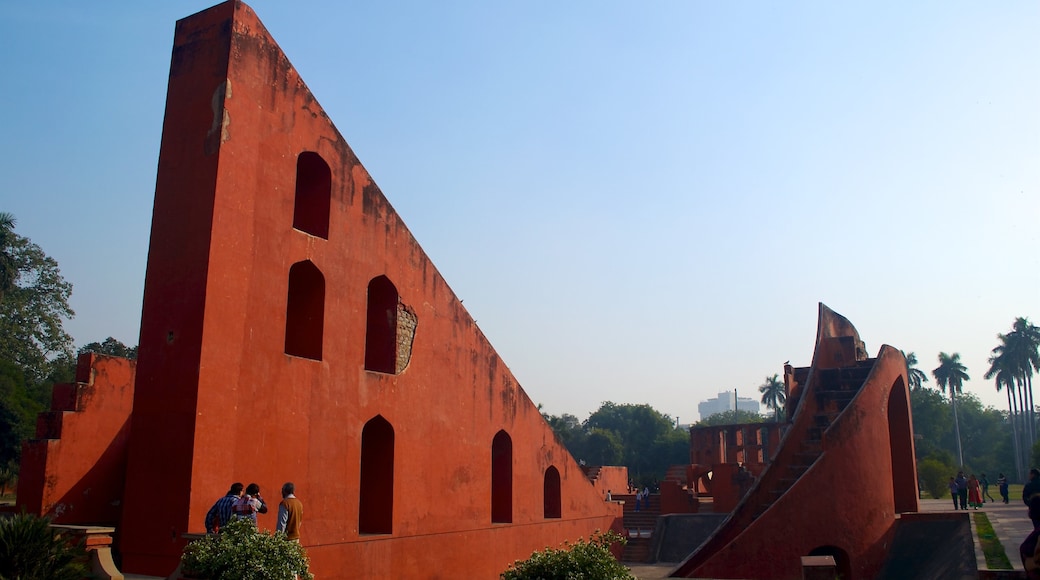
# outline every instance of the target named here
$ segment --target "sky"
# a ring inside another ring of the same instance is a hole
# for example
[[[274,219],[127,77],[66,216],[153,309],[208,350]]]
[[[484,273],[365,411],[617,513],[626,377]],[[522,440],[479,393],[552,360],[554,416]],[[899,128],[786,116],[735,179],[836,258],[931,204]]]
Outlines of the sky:
[[[414,235],[534,402],[547,412],[585,417],[603,402],[646,404],[685,423],[697,420],[697,403],[727,390],[758,399],[757,386],[784,367],[810,365],[820,301],[853,321],[873,357],[884,343],[917,355],[922,371],[935,368],[938,352],[959,352],[971,378],[964,387],[988,405],[1006,409],[1006,397],[983,379],[990,351],[1019,315],[1040,324],[1040,2],[586,2],[511,1],[371,2],[254,0],[254,9]],[[175,21],[211,6],[197,0],[0,2],[0,41],[5,73],[0,79],[0,210],[16,215],[17,229],[55,258],[74,289],[70,302],[77,315],[65,325],[78,346],[110,336],[137,344],[155,179]]]

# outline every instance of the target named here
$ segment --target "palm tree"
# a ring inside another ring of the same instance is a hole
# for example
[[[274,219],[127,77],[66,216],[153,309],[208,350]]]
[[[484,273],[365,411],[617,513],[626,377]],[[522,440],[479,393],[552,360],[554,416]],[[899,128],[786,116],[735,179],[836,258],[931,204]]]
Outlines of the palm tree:
[[[1022,419],[1024,423],[1023,432],[1026,438],[1026,449],[1031,449],[1036,440],[1036,432],[1033,396],[1031,385],[1031,380],[1034,370],[1040,370],[1040,329],[1029,322],[1027,318],[1019,317],[1014,322],[1012,331],[1007,334],[997,334],[1001,343],[991,351],[995,357],[1001,360],[1000,365],[1011,373],[1018,388],[1019,408],[1023,415]]]
[[[948,355],[944,352],[940,352],[938,356],[940,366],[933,370],[932,374],[939,386],[941,391],[945,393],[947,386],[949,387],[954,420],[959,466],[964,465],[956,403],[956,394],[962,392],[963,381],[971,379],[967,374],[967,369],[960,361],[959,352]]]
[[[771,377],[767,377],[764,383],[757,388],[762,394],[761,402],[767,407],[774,410],[775,421],[779,423],[779,413],[786,401],[786,387],[783,381],[779,380],[779,375],[775,374]]]
[[[912,391],[916,391],[922,388],[924,383],[928,381],[926,373],[916,368],[918,361],[914,352],[907,353],[900,351],[904,356],[906,360],[908,385]]]
[[[1034,413],[1035,408],[1031,381],[1034,370],[1040,371],[1040,328],[1030,323],[1027,317],[1018,317],[1013,324],[1013,329],[1009,336],[1015,345],[1016,361],[1023,380],[1028,399],[1027,416],[1029,421],[1031,438],[1030,445],[1036,442],[1036,429]]]
[[[984,379],[995,379],[996,388],[999,393],[1006,386],[1009,408],[1009,419],[1012,429],[1016,471],[1019,479],[1023,479],[1024,471],[1023,456],[1021,452],[1021,443],[1018,431],[1018,417],[1016,400],[1013,396],[1016,380],[1015,371],[1008,358],[1000,354],[992,354],[989,359],[990,367],[984,375]],[[992,350],[998,352],[1000,346]]]

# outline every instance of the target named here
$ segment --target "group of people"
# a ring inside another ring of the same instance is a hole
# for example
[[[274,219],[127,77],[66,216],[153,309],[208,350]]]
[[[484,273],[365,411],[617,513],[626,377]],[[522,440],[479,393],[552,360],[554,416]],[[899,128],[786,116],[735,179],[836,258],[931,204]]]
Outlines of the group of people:
[[[251,483],[246,487],[240,481],[232,484],[225,496],[217,500],[207,513],[205,523],[207,533],[216,533],[232,519],[247,519],[256,524],[258,514],[267,514],[268,506],[260,494],[259,484]],[[276,531],[284,532],[289,540],[299,541],[303,514],[302,502],[294,495],[295,487],[292,482],[286,482],[281,488],[282,500],[279,504],[276,526]]]
[[[973,474],[966,478],[963,471],[959,471],[956,477],[950,477],[949,486],[955,509],[966,510],[970,508],[977,509],[983,506],[987,499],[991,502],[997,501],[989,492],[990,483],[985,473],[978,478]],[[999,491],[1002,497],[1003,503],[1008,503],[1008,481],[1002,472],[998,478],[997,483]]]

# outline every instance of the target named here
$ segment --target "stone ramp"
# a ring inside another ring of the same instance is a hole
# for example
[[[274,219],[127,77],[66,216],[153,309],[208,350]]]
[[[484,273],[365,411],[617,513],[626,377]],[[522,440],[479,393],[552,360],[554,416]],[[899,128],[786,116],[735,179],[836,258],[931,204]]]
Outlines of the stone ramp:
[[[728,516],[728,514],[700,513],[696,514],[672,514],[659,517],[655,530],[650,555],[650,562],[681,562],[688,556],[715,531]]]
[[[911,578],[979,579],[979,566],[976,561],[975,546],[968,512],[935,513],[903,514],[897,522],[892,547],[878,577],[885,579]]]

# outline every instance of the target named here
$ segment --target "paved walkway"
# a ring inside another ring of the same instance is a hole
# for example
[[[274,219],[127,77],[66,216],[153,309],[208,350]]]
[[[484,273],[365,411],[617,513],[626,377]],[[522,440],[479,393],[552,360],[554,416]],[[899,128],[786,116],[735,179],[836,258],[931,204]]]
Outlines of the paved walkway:
[[[1008,504],[987,502],[979,510],[968,510],[973,513],[981,512],[986,514],[1012,565],[1016,571],[1024,571],[1018,552],[1018,547],[1032,530],[1032,524],[1027,515],[1026,505],[1013,499]],[[667,578],[667,574],[676,564],[627,564],[638,580],[653,580]],[[920,500],[920,512],[954,512],[952,499],[938,500]],[[988,570],[975,527],[974,516],[970,518],[975,547],[977,564],[980,570]]]
[[[1025,504],[1012,498],[1008,504],[986,502],[983,507],[969,512],[977,513],[981,512],[986,514],[1014,569],[1018,571],[1023,571],[1022,563],[1018,552],[1019,546],[1032,530],[1032,524],[1028,517]],[[920,511],[925,512],[950,512],[954,511],[952,499],[936,500],[929,499],[920,501]],[[987,569],[975,525],[973,516],[971,521],[976,550],[976,559],[980,570]]]

